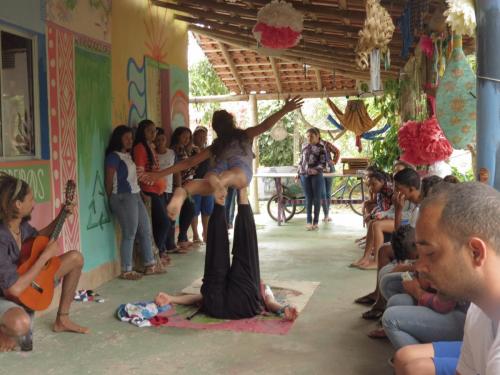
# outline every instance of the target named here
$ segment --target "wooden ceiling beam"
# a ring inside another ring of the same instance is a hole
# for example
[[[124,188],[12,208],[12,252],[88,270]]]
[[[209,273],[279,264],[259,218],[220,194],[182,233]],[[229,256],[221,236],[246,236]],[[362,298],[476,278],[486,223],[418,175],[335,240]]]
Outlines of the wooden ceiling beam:
[[[317,68],[328,71],[335,69],[340,75],[356,79],[356,78],[365,79],[368,77],[368,72],[355,71],[355,64],[333,64],[331,59],[325,57],[322,61],[314,57],[310,57],[306,54],[294,53],[288,51],[279,57],[282,60],[288,60],[300,64],[308,64],[313,68]],[[251,43],[244,39],[234,37],[222,36],[217,31],[209,30],[202,28],[198,28],[194,26],[189,26],[194,32],[199,33],[210,38],[216,39],[230,45],[234,45],[256,51],[256,47],[253,42]],[[395,75],[399,74],[395,71],[391,72],[382,72],[382,76]]]
[[[357,38],[346,38],[341,32],[340,35],[328,35],[324,33],[317,33],[309,31],[303,31],[302,36],[306,44],[310,41],[316,41],[316,45],[327,45],[334,47],[343,47],[347,45],[350,49],[354,49],[357,42]],[[200,17],[199,18],[191,17],[175,14],[174,18],[181,21],[187,22],[191,24],[201,24],[220,31],[226,31],[239,34],[246,32],[251,35],[251,30],[255,22],[249,20],[250,26],[245,24],[245,25],[232,26],[227,24],[222,24],[218,22],[210,21]]]
[[[334,90],[317,92],[306,92],[298,91],[286,92],[281,94],[275,93],[267,93],[263,94],[257,93],[256,96],[258,100],[270,100],[283,99],[289,96],[294,96],[299,95],[304,98],[320,98],[333,97],[356,96],[360,93],[355,89],[344,89],[340,90]],[[220,95],[197,97],[189,97],[189,103],[195,103],[193,104],[204,103],[226,102],[235,101],[248,101],[249,95],[230,95]]]
[[[320,71],[319,69],[315,69],[316,82],[318,91],[321,91],[323,88],[322,80]]]
[[[293,61],[297,62],[300,64],[307,64],[312,65],[308,61],[322,62],[323,70],[332,71],[333,69],[338,70],[341,75],[340,70],[348,70],[355,71],[354,59],[347,58],[343,59],[330,54],[322,53],[319,52],[310,48],[294,48],[292,49],[287,49],[280,57],[286,56],[293,57]],[[208,29],[192,25],[190,25],[189,29],[196,33],[198,33],[214,39],[221,40],[228,44],[246,48],[259,53],[258,49],[253,39]],[[364,76],[366,74],[360,73]]]
[[[195,1],[188,4],[183,1],[179,1],[176,3],[158,0],[151,0],[152,4],[165,8],[201,17],[228,22],[239,22],[239,24],[246,24],[246,22],[241,20],[248,19],[254,26],[257,16],[257,12],[237,6],[217,3],[205,0],[203,2]],[[351,26],[347,27],[341,23],[334,23],[330,21],[304,21],[304,29],[313,31],[318,33],[329,32],[333,33],[346,32],[357,33],[361,27]],[[217,13],[222,8],[226,9],[230,8],[230,11],[226,10],[226,14]],[[343,21],[338,16],[338,22]],[[360,21],[364,21],[364,17]]]
[[[225,58],[230,69],[233,74],[233,76],[238,85],[240,89],[240,93],[246,93],[245,88],[242,81],[239,76],[236,68],[228,51],[227,50],[225,45],[221,42],[219,42],[219,47],[224,57]]]
[[[274,80],[275,78],[277,88],[279,93],[283,92],[282,87],[279,72],[276,62],[275,58],[273,57],[269,57],[269,59],[273,72]]]
[[[339,17],[348,17],[352,14],[356,16],[356,18],[361,17],[365,15],[365,9],[364,4],[357,8],[348,8],[340,6],[340,0],[339,0],[338,4],[331,4],[334,6],[327,6],[315,4],[305,3],[302,1],[297,2],[287,1],[292,4],[295,9],[311,15],[316,15],[317,17],[328,18],[333,17],[335,20]],[[391,6],[385,8],[389,11],[391,15],[399,15],[403,10],[403,6],[394,3],[394,1],[391,1]],[[269,2],[268,0],[254,0],[250,1],[243,1],[246,3],[253,3],[253,6],[258,10]]]

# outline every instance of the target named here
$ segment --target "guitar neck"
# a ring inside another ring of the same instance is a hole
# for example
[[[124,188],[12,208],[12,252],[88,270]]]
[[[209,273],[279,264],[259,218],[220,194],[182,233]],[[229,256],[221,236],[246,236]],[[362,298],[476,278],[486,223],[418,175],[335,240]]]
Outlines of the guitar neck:
[[[50,237],[51,240],[56,240],[59,236],[62,229],[67,216],[67,212],[65,208],[63,206],[63,209],[59,216],[57,220],[56,225]]]

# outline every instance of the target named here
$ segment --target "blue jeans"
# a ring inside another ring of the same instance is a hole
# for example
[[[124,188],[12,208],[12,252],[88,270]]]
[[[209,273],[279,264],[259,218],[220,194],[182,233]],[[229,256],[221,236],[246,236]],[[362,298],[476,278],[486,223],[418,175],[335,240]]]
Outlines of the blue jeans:
[[[325,218],[329,216],[329,212],[331,201],[331,194],[333,177],[324,177],[325,184],[325,188],[324,193],[322,197],[322,205]]]
[[[152,248],[152,233],[147,211],[145,206],[139,194],[124,193],[122,194],[112,194],[110,198],[110,207],[117,219],[121,228],[121,241],[120,248],[122,273],[132,271],[132,263],[133,247],[135,238],[137,235],[144,265],[149,266],[155,264]]]
[[[321,173],[316,175],[300,175],[301,182],[302,186],[305,196],[306,212],[307,216],[306,215],[307,224],[318,224],[319,219],[319,215],[321,207],[321,199],[324,194],[325,186],[324,178]],[[312,210],[314,205],[314,220],[312,215]]]
[[[379,289],[380,287],[380,292],[384,298],[388,301],[392,296],[398,294],[405,293],[402,283],[402,272],[389,272],[380,277],[380,282]]]
[[[149,192],[144,193],[151,198],[151,217],[153,232],[153,237],[160,254],[162,254],[166,251],[167,247],[167,241],[169,233],[170,233],[171,221],[167,215],[166,207],[167,205],[167,193],[158,194]]]
[[[463,338],[465,319],[465,313],[457,309],[445,314],[438,313],[427,307],[421,306],[416,306],[413,298],[407,294],[395,294],[388,300],[387,307],[382,317],[382,324],[389,339],[396,350],[408,345],[423,343],[429,343],[437,341],[457,341]]]

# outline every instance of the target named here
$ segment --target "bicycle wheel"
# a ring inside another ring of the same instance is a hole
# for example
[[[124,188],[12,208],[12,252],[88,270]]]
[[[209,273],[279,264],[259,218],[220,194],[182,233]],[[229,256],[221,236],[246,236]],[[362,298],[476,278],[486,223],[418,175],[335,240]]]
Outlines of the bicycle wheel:
[[[355,185],[354,185],[350,191],[349,196],[349,205],[353,212],[361,216],[362,216],[362,211],[363,203],[365,199],[365,194],[366,188],[367,187],[363,186],[363,182],[359,182]],[[355,203],[351,202],[354,200],[358,202]]]
[[[296,199],[301,199],[305,202],[301,204],[294,204],[295,210],[295,214],[301,214],[306,211],[305,201],[305,197],[303,196],[299,196],[301,197],[296,197]]]
[[[295,203],[287,203],[292,199],[286,195],[282,195],[282,200],[284,207],[284,216],[286,216],[282,219],[286,222],[290,220],[294,216],[296,209]],[[278,194],[274,194],[268,201],[267,206],[267,210],[269,215],[274,221],[278,221]]]

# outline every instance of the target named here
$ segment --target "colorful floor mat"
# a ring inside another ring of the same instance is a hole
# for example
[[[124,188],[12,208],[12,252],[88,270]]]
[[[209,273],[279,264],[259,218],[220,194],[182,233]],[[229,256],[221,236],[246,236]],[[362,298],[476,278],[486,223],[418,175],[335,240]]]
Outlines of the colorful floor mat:
[[[228,330],[238,332],[249,332],[271,334],[283,335],[287,334],[294,322],[286,321],[272,314],[266,316],[260,315],[253,318],[236,320],[230,320],[216,319],[208,316],[202,313],[197,314],[189,320],[187,318],[192,316],[196,312],[197,308],[192,306],[184,306],[176,305],[173,309],[164,314],[169,320],[166,326],[182,328],[217,330]],[[282,304],[291,304],[297,307],[299,313],[301,313],[320,282],[296,281],[288,281],[266,280],[266,284],[270,285],[276,300]],[[201,285],[201,278],[194,281],[191,285],[182,290],[182,293],[189,294],[195,294],[199,293]]]

